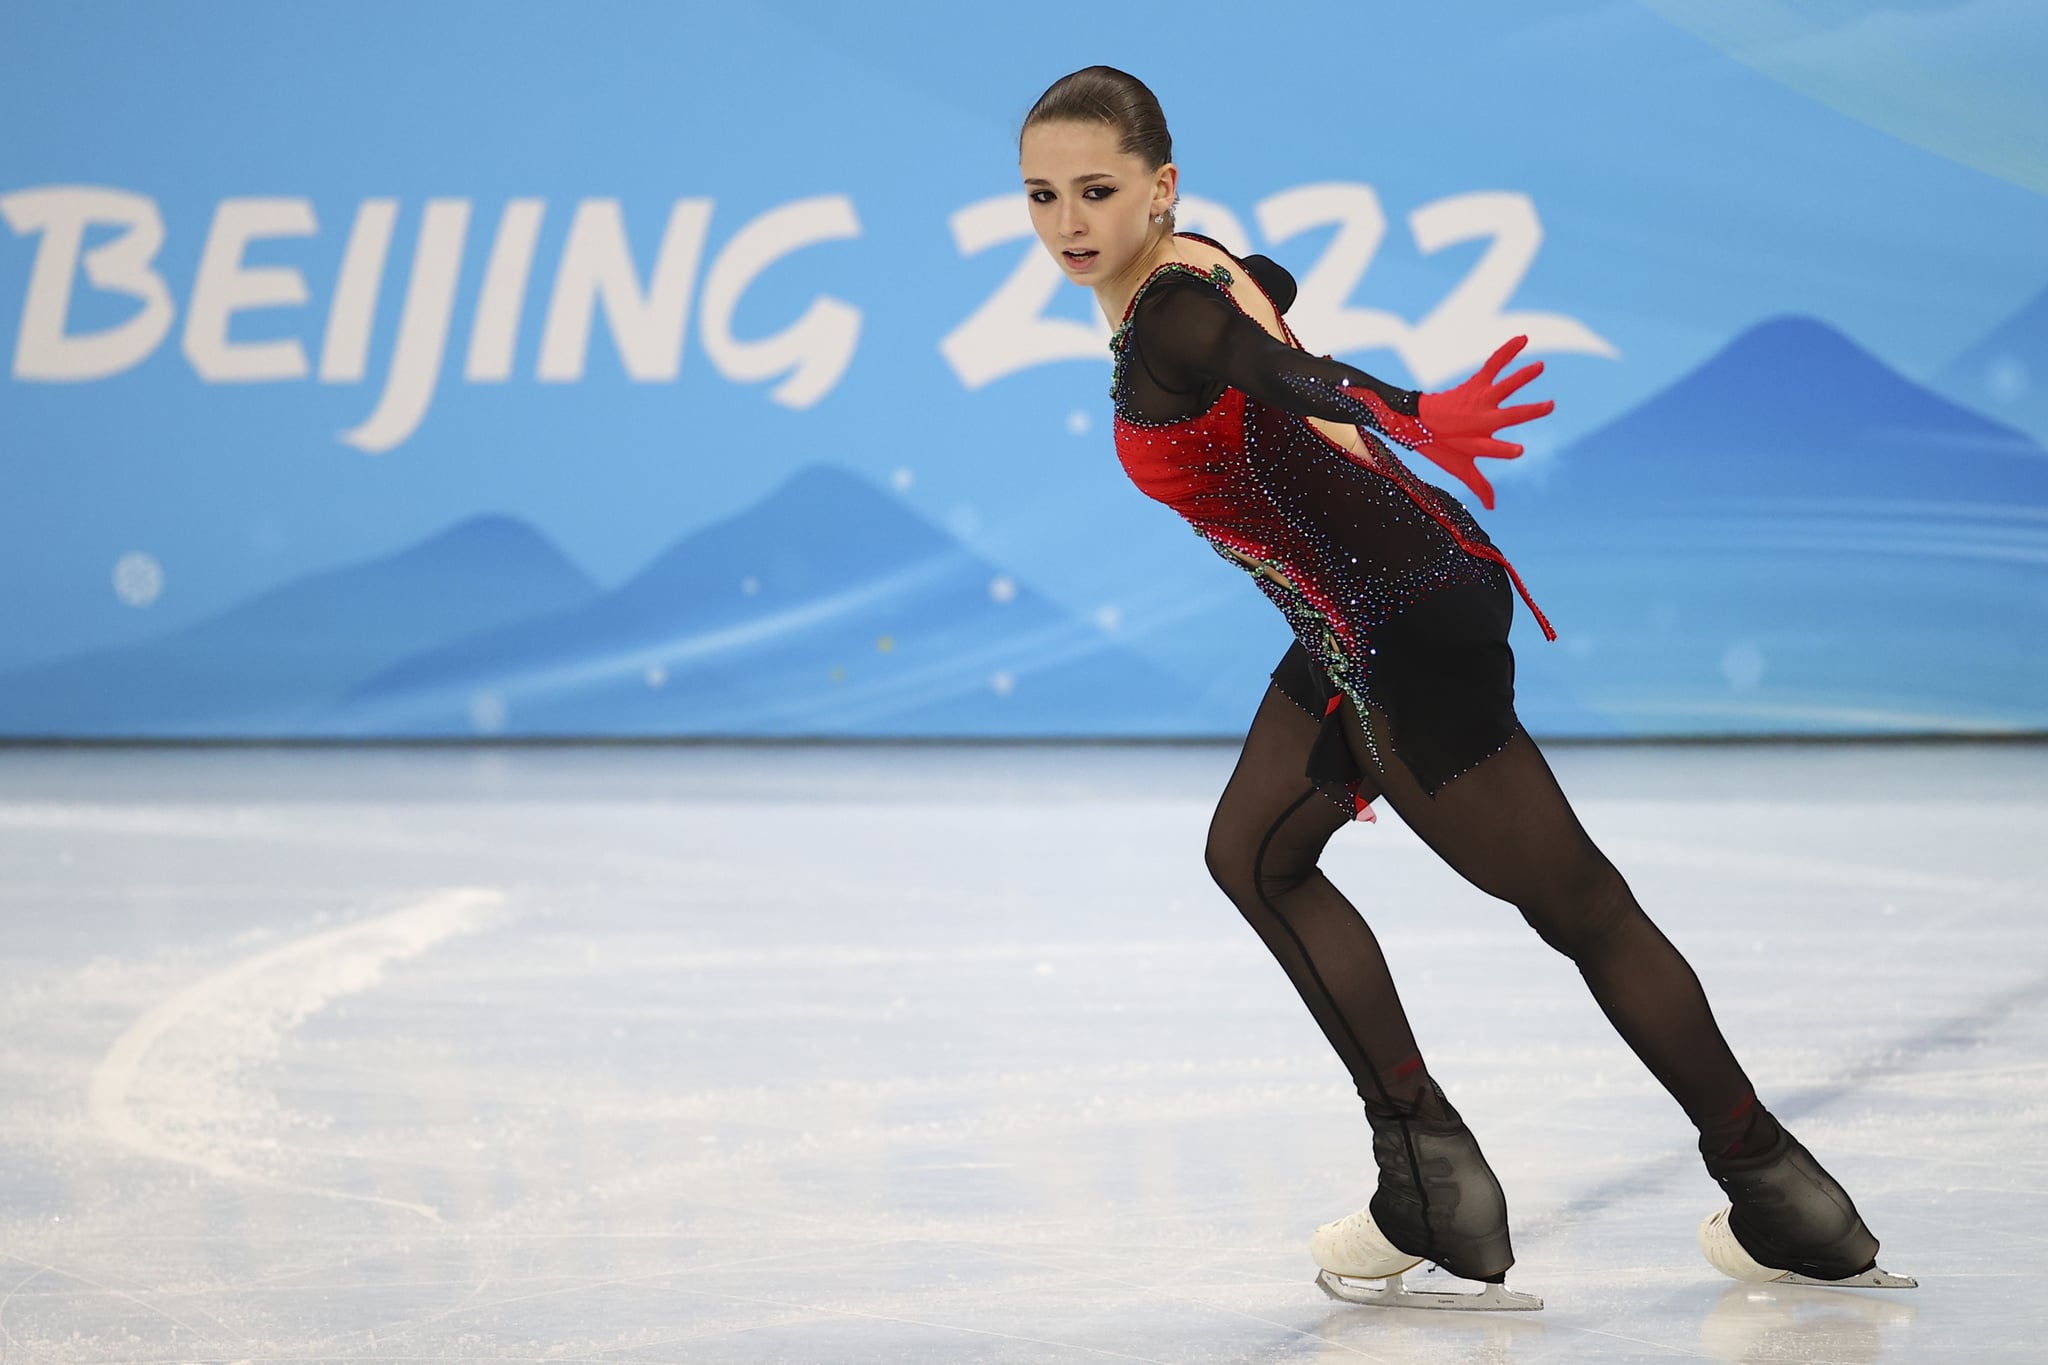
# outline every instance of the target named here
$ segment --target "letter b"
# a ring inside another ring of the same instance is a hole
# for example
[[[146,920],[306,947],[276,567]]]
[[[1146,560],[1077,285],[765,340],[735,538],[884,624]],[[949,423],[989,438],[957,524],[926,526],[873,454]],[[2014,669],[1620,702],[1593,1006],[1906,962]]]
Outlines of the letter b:
[[[163,221],[153,198],[122,190],[89,186],[45,186],[0,196],[0,213],[17,235],[41,232],[19,327],[13,365],[15,379],[46,381],[87,381],[109,377],[142,362],[165,337],[174,319],[170,293],[151,265],[164,239]],[[126,228],[118,238],[82,252],[86,276],[100,290],[127,295],[143,302],[140,311],[119,325],[78,336],[65,332],[73,285],[88,223],[109,223]]]

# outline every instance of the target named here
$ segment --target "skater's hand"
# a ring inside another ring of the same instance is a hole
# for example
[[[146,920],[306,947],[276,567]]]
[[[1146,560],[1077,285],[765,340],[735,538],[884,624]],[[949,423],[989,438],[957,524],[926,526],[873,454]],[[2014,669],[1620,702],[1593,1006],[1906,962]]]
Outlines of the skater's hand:
[[[1494,507],[1493,488],[1476,467],[1476,458],[1513,459],[1524,453],[1521,445],[1495,438],[1494,433],[1503,427],[1533,420],[1551,412],[1555,404],[1549,400],[1503,408],[1500,403],[1543,372],[1543,361],[1534,361],[1503,380],[1496,380],[1502,368],[1527,344],[1527,336],[1518,336],[1503,344],[1474,375],[1453,389],[1420,395],[1417,416],[1428,434],[1414,447],[1472,488],[1487,509]]]

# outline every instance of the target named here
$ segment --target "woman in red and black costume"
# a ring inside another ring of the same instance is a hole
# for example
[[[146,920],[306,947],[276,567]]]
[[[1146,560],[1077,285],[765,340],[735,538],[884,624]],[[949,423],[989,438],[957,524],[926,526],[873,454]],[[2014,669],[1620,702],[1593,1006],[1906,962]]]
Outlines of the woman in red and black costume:
[[[1274,954],[1352,1075],[1372,1129],[1379,1185],[1366,1209],[1318,1229],[1311,1246],[1329,1292],[1375,1302],[1355,1280],[1391,1281],[1376,1302],[1425,1302],[1400,1288],[1398,1274],[1427,1260],[1491,1287],[1461,1306],[1538,1307],[1502,1287],[1512,1256],[1504,1197],[1473,1136],[1429,1074],[1373,932],[1316,865],[1330,836],[1381,798],[1459,875],[1517,908],[1547,944],[1573,959],[1607,1017],[1694,1123],[1704,1163],[1733,1202],[1702,1225],[1701,1242],[1714,1264],[1737,1277],[1870,1284],[1903,1282],[1875,1268],[1877,1245],[1846,1194],[1764,1107],[1720,1032],[1694,971],[1640,908],[1622,876],[1590,839],[1514,710],[1509,628],[1518,591],[1548,639],[1556,636],[1515,572],[1457,497],[1416,477],[1387,445],[1395,441],[1447,468],[1493,506],[1474,459],[1521,454],[1496,431],[1549,413],[1550,402],[1500,405],[1542,372],[1540,361],[1500,377],[1525,339],[1508,340],[1471,379],[1448,391],[1417,394],[1301,348],[1283,317],[1296,291],[1289,273],[1264,256],[1235,257],[1214,240],[1173,229],[1177,176],[1163,113],[1142,81],[1098,65],[1060,79],[1037,101],[1020,130],[1020,165],[1035,231],[1071,281],[1091,287],[1113,327],[1115,450],[1140,490],[1178,511],[1217,552],[1243,567],[1290,622],[1296,638],[1276,668],[1210,826],[1206,857],[1213,876]]]

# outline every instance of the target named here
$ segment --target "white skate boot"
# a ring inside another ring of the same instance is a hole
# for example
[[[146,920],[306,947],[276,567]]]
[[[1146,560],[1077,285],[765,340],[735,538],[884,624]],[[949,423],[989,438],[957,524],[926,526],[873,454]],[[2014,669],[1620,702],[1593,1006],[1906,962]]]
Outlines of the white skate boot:
[[[1917,1288],[1915,1278],[1887,1273],[1876,1265],[1877,1239],[1870,1234],[1846,1192],[1783,1127],[1769,1150],[1749,1158],[1706,1161],[1708,1170],[1734,1202],[1703,1219],[1698,1232],[1699,1244],[1709,1263],[1734,1279],[1754,1283],[1779,1283],[1833,1287]]]
[[[1316,1283],[1330,1298],[1372,1306],[1462,1310],[1529,1311],[1542,1308],[1542,1299],[1506,1289],[1503,1276],[1513,1261],[1503,1195],[1474,1138],[1437,1089],[1433,1093],[1442,1117],[1366,1111],[1374,1130],[1374,1157],[1380,1169],[1380,1187],[1366,1208],[1318,1228],[1311,1240],[1311,1253],[1320,1268]],[[1411,1290],[1401,1277],[1428,1259],[1452,1275],[1483,1282],[1479,1293]]]

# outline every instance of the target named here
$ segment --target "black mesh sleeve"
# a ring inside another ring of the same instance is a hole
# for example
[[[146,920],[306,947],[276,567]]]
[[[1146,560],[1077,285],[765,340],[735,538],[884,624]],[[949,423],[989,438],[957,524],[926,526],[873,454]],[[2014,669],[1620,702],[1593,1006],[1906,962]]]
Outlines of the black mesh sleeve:
[[[1189,394],[1220,386],[1236,387],[1255,400],[1298,414],[1383,430],[1370,408],[1354,394],[1368,389],[1396,413],[1416,416],[1419,392],[1396,387],[1348,364],[1308,354],[1274,337],[1222,295],[1217,286],[1178,271],[1154,280],[1133,317],[1132,340],[1152,381],[1166,393]]]

